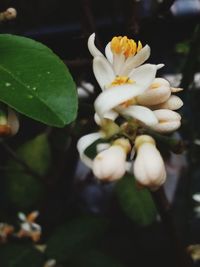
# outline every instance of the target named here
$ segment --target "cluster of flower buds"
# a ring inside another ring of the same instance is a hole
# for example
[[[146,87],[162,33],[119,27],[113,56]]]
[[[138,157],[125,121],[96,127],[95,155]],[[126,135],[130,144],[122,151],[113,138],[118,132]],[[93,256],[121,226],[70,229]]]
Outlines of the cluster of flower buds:
[[[181,117],[175,110],[179,109],[183,104],[182,100],[174,94],[183,89],[171,87],[168,81],[164,78],[156,77],[157,71],[165,65],[143,64],[150,57],[150,48],[147,44],[143,47],[140,41],[137,44],[134,40],[129,39],[125,36],[114,37],[106,46],[105,51],[105,56],[95,45],[95,34],[93,33],[88,40],[88,47],[90,52],[93,57],[93,71],[96,79],[102,91],[97,97],[94,103],[95,112],[94,119],[96,123],[100,128],[98,132],[89,134],[80,138],[77,145],[80,157],[85,164],[92,169],[94,174],[98,179],[106,181],[112,181],[120,179],[124,175],[126,171],[133,173],[137,182],[142,186],[155,190],[165,182],[166,178],[166,174],[164,162],[161,155],[156,146],[156,142],[149,132],[153,132],[161,134],[170,133],[178,129],[181,124]],[[93,160],[86,155],[86,149],[99,139],[104,141],[96,146],[97,154]],[[147,133],[141,130],[146,129]]]

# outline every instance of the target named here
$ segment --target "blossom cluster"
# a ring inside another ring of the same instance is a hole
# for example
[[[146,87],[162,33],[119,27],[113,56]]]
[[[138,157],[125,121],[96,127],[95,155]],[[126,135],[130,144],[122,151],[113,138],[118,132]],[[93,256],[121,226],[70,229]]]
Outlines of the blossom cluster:
[[[158,188],[166,181],[166,172],[163,159],[159,151],[156,146],[156,142],[152,135],[142,132],[141,129],[146,129],[161,134],[170,133],[178,129],[181,124],[181,116],[175,110],[179,109],[183,104],[182,100],[174,94],[183,89],[171,87],[169,82],[165,79],[160,77],[156,77],[157,71],[165,65],[161,64],[150,64],[144,62],[150,57],[150,47],[147,45],[143,46],[141,42],[137,42],[124,36],[115,37],[105,46],[105,55],[95,46],[95,34],[93,33],[88,40],[88,48],[93,58],[93,71],[96,79],[102,91],[97,97],[94,103],[95,112],[94,119],[99,128],[99,131],[84,136],[79,139],[77,146],[81,159],[88,167],[92,169],[94,174],[98,179],[106,181],[114,181],[120,179],[124,175],[126,171],[133,173],[138,184],[150,188],[152,191]],[[86,155],[86,149],[97,140],[106,140],[101,142],[96,146],[97,154],[93,160]]]

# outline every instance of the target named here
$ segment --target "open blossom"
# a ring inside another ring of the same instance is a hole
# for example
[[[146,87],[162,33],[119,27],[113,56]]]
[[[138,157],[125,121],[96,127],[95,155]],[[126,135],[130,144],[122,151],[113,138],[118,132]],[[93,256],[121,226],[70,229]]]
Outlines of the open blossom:
[[[150,49],[147,44],[143,49],[141,43],[136,44],[135,41],[126,37],[114,37],[110,43],[106,47],[106,57],[97,49],[94,43],[94,34],[89,37],[88,46],[89,49],[94,58],[93,61],[93,68],[94,74],[102,90],[102,92],[97,98],[94,104],[97,115],[100,119],[107,118],[115,120],[119,114],[128,115],[123,113],[126,112],[129,107],[129,116],[134,118],[148,125],[153,125],[157,123],[157,119],[151,110],[146,107],[135,105],[135,97],[141,94],[147,90],[155,79],[156,71],[163,65],[143,64],[148,58],[150,55]],[[132,108],[133,104],[135,108]]]
[[[149,188],[153,190],[157,189],[159,187],[164,183],[166,179],[166,175],[165,166],[162,158],[160,153],[156,147],[155,141],[151,136],[145,135],[141,135],[136,138],[135,143],[135,147],[137,154],[134,164],[134,167],[133,172],[135,176],[136,181],[141,185]]]
[[[41,227],[39,224],[35,223],[36,218],[38,217],[39,213],[38,211],[34,211],[32,212],[26,216],[24,213],[20,212],[18,215],[18,216],[21,221],[20,227],[21,227],[17,235],[20,238],[24,237],[28,237],[30,238],[35,242],[39,241],[41,234]]]

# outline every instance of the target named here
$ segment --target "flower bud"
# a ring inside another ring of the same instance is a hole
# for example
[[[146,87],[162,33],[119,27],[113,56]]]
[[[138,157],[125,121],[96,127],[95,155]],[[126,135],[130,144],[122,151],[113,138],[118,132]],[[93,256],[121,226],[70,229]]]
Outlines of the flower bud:
[[[159,121],[158,124],[151,126],[152,129],[158,132],[163,133],[168,133],[177,130],[181,125],[181,116],[176,112],[171,110],[165,109],[158,109],[160,110],[155,110],[154,113],[158,120]]]
[[[4,16],[6,20],[11,20],[16,18],[17,14],[17,12],[15,8],[11,7],[9,8],[4,12]]]
[[[165,80],[161,78],[156,78],[147,91],[142,94],[141,94],[136,97],[136,101],[138,104],[147,106],[156,105],[164,102],[169,98],[171,94],[171,90],[168,82]]]
[[[122,138],[115,140],[112,146],[105,150],[99,153],[95,158],[93,162],[93,172],[96,177],[101,180],[108,181],[114,181],[119,179],[125,174],[126,170],[126,157],[129,152],[131,148],[130,144],[128,140],[123,138]]]
[[[135,141],[135,147],[137,154],[134,164],[133,169],[134,174],[137,181],[141,186],[147,187],[152,190],[156,190],[157,189],[164,183],[166,179],[166,175],[165,166],[161,155],[156,146],[155,142],[153,138],[147,135],[140,135],[142,136],[137,137]]]
[[[182,107],[183,106],[183,102],[180,98],[180,97],[173,95],[171,95],[165,102],[151,107],[151,108],[155,110],[160,109],[165,109],[176,110]]]

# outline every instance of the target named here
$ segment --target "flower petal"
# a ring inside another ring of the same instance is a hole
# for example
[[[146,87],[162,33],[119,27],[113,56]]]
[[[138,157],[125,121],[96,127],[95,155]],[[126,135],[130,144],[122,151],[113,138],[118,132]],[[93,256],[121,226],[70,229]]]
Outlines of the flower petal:
[[[77,144],[77,148],[80,155],[81,160],[85,163],[85,165],[89,167],[90,168],[92,168],[92,160],[84,154],[84,152],[88,146],[89,146],[97,140],[103,137],[103,134],[100,132],[96,132],[84,136],[80,138]]]
[[[90,52],[93,57],[99,56],[103,56],[103,54],[99,51],[95,45],[94,40],[95,42],[95,33],[94,33],[90,35],[88,39],[88,48]]]
[[[115,120],[118,116],[119,114],[116,112],[112,110],[109,111],[105,113],[103,118],[105,119],[109,119],[113,121],[115,121]],[[94,118],[95,121],[97,125],[101,125],[101,118],[99,117],[97,113],[95,113]]]
[[[149,126],[154,125],[158,123],[158,120],[153,112],[148,108],[142,106],[134,105],[132,106],[127,107],[129,108],[125,108],[120,112],[124,115],[130,116],[140,121],[146,125]]]
[[[141,85],[135,84],[128,84],[126,85],[116,86],[104,91],[99,95],[95,101],[94,106],[97,113],[100,117],[100,118],[104,118],[104,115],[111,110],[126,101],[130,99],[131,99],[139,94],[143,91],[145,87],[141,87]]]
[[[105,52],[106,57],[111,64],[113,63],[113,54],[111,50],[111,46],[110,45],[111,43],[110,42],[106,45]]]
[[[110,64],[105,57],[98,56],[94,58],[93,63],[93,69],[95,77],[101,88],[103,91],[106,87],[106,86],[110,85],[115,78],[115,75],[111,65]]]
[[[150,85],[153,81],[154,81],[157,69],[156,65],[150,64],[145,64],[133,70],[130,74],[129,78],[133,80],[138,84],[141,85],[141,93],[143,93]]]
[[[18,214],[18,218],[22,221],[26,221],[26,217],[24,213],[20,212]]]
[[[129,76],[130,72],[135,68],[141,65],[142,64],[149,58],[150,54],[150,47],[147,45],[141,49],[137,54],[132,56],[127,59],[123,69],[121,71],[120,75],[125,76]]]

